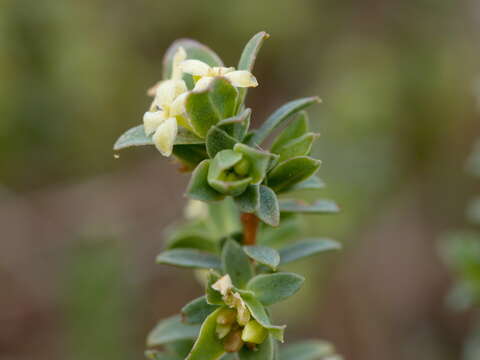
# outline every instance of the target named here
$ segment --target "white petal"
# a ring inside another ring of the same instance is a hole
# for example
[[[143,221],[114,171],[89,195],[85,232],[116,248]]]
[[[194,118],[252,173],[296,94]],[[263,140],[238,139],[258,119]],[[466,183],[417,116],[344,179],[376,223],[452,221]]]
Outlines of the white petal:
[[[209,65],[201,61],[193,59],[189,59],[182,62],[179,66],[182,71],[189,74],[196,76],[205,76],[209,73],[210,69],[211,69]]]
[[[177,50],[173,58],[172,67],[172,72],[171,79],[176,80],[177,80],[181,79],[182,75],[182,71],[179,65],[186,59],[187,55],[187,54],[184,48],[180,46]]]
[[[154,103],[160,107],[171,104],[176,96],[177,81],[172,80],[168,80],[160,83],[157,88]]]
[[[214,78],[212,77],[203,77],[197,81],[194,87],[193,91],[199,92],[207,89]]]
[[[212,76],[222,76],[235,70],[235,68],[233,67],[213,67],[211,70]]]
[[[258,86],[258,83],[256,79],[249,71],[242,70],[238,70],[226,74],[225,77],[226,78],[231,82],[233,86],[238,87],[254,87]]]
[[[164,81],[160,81],[158,82],[147,90],[147,95],[153,97],[156,95],[157,87],[158,89],[159,85]]]
[[[187,96],[191,93],[185,92],[177,97],[173,102],[171,105],[169,115],[172,116],[177,116],[182,114],[186,111],[185,108],[185,104]]]
[[[178,128],[177,126],[177,122],[175,118],[169,118],[163,122],[157,129],[154,134],[152,138],[156,147],[160,151],[162,155],[167,157],[171,155],[173,147],[177,133]]]
[[[175,91],[175,97],[178,97],[179,95],[188,91],[188,89],[184,81],[182,80],[176,80],[175,83],[176,84]]]
[[[228,291],[233,288],[233,285],[230,276],[227,274],[222,277],[213,284],[211,286],[213,289],[221,293],[223,297],[224,296],[227,295]]]
[[[165,115],[164,111],[161,110],[153,112],[149,111],[144,113],[143,120],[145,133],[147,136],[153,133],[158,127],[161,123],[165,121]]]

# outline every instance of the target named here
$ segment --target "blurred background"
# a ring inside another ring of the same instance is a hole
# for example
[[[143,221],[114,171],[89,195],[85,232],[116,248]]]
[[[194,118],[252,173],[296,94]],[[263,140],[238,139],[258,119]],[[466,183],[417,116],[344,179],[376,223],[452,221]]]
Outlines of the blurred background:
[[[471,327],[470,314],[451,311],[443,301],[453,280],[438,255],[438,239],[445,231],[465,227],[464,207],[480,185],[464,173],[464,162],[479,131],[480,85],[479,53],[480,3],[476,0],[372,0],[368,1],[340,0],[189,1],[185,0],[129,1],[95,0],[71,1],[2,0],[0,10],[0,360],[46,359],[142,359],[146,334],[160,318],[176,313],[184,303],[203,292],[189,271],[154,264],[154,258],[161,248],[164,228],[181,215],[186,201],[182,194],[189,176],[176,173],[177,165],[161,157],[153,147],[138,148],[113,157],[112,144],[123,131],[139,123],[150,101],[145,91],[160,78],[162,54],[175,38],[192,37],[212,47],[228,65],[235,65],[246,41],[255,33],[264,29],[272,35],[263,47],[254,72],[260,84],[247,98],[257,124],[278,106],[297,97],[319,95],[324,102],[310,111],[315,129],[322,134],[314,153],[324,162],[319,174],[328,184],[323,196],[337,200],[343,211],[335,217],[305,217],[305,234],[328,236],[339,240],[346,246],[342,253],[323,255],[296,265],[295,270],[310,277],[304,290],[276,311],[278,320],[289,324],[287,339],[322,337],[335,343],[348,360],[459,359],[463,340]]]

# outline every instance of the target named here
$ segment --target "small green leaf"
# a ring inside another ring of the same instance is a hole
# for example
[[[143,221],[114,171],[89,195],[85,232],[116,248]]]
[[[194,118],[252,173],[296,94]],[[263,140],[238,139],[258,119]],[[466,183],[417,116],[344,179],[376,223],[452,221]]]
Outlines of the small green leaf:
[[[287,213],[299,213],[322,214],[331,214],[340,212],[338,205],[334,202],[329,200],[318,200],[311,204],[301,200],[286,199],[280,201],[280,211]]]
[[[252,246],[244,246],[244,250],[249,257],[257,261],[258,263],[266,265],[270,267],[275,271],[280,261],[280,256],[276,250],[269,247],[264,246],[260,245],[254,245]]]
[[[217,309],[206,318],[202,325],[197,339],[190,353],[185,360],[215,360],[222,356],[225,352],[222,342],[218,337],[216,333],[217,322],[216,321],[218,314],[221,309]]]
[[[315,340],[310,340],[286,346],[283,348],[281,348],[279,360],[320,360],[325,358],[335,353],[334,347],[328,342]]]
[[[283,190],[282,192],[287,192],[301,190],[314,190],[321,189],[325,187],[325,183],[318,176],[314,175],[309,178],[301,182],[296,184],[289,188]]]
[[[259,185],[249,185],[243,193],[236,197],[234,199],[240,211],[244,213],[253,213],[257,211],[259,207],[260,202],[260,198]]]
[[[187,191],[186,195],[193,199],[204,201],[217,201],[223,199],[224,195],[218,192],[210,186],[207,179],[211,160],[204,160],[199,164],[193,172],[189,183],[187,187]]]
[[[211,66],[223,66],[223,63],[219,56],[212,50],[206,46],[194,40],[185,38],[176,40],[168,49],[163,60],[163,78],[168,80],[171,76],[173,58],[179,46],[182,46],[185,50],[187,54],[187,59],[196,59],[204,62]],[[186,82],[189,89],[193,88],[194,83],[192,76],[184,73],[183,78]]]
[[[274,228],[270,227],[262,227],[258,235],[258,243],[265,246],[276,247],[285,243],[291,240],[297,236],[300,230],[299,222],[297,217],[293,217],[281,221],[279,226]]]
[[[271,226],[278,226],[280,221],[280,216],[279,205],[277,197],[274,191],[267,186],[261,185],[260,188],[260,202],[259,207],[257,211],[257,215],[262,221]]]
[[[195,249],[171,249],[173,250],[168,250],[161,253],[156,257],[156,262],[160,264],[165,264],[183,267],[194,268],[216,269],[220,269],[221,267],[220,259],[215,255],[208,253],[199,251]]]
[[[238,210],[231,198],[227,198],[223,201],[208,204],[208,224],[212,237],[217,238],[222,238],[227,237],[234,233],[241,231],[241,227]]]
[[[318,170],[320,166],[320,161],[307,156],[297,156],[299,157],[294,157],[279,163],[268,175],[268,184],[274,191],[279,192],[289,188],[302,181],[306,180]]]
[[[318,97],[309,97],[292,101],[284,105],[275,111],[263,124],[254,134],[252,138],[250,139],[249,144],[252,145],[256,144],[261,145],[261,144],[275,128],[292,115],[305,108],[315,103],[321,102]]]
[[[264,40],[268,39],[270,35],[263,31],[254,35],[249,41],[246,45],[241,55],[238,65],[238,70],[243,70],[252,71],[257,57],[258,52],[263,44]],[[239,105],[243,104],[247,93],[247,88],[239,88]]]
[[[295,294],[299,290],[305,279],[301,276],[293,273],[283,272],[278,273],[258,275],[251,279],[247,285],[247,289],[253,291],[257,299],[263,304],[267,306],[281,301]]]
[[[238,91],[226,78],[220,77],[216,77],[212,82],[209,87],[209,95],[212,103],[221,121],[223,119],[229,118],[235,115],[235,111],[238,97]]]
[[[175,315],[159,322],[153,330],[149,334],[147,338],[147,346],[151,347],[165,344],[171,342],[186,339],[190,339],[194,338],[198,335],[200,327],[196,325],[188,325],[181,322],[181,318],[179,315]]]
[[[208,173],[208,184],[218,192],[226,195],[237,196],[244,192],[251,181],[251,177],[247,177],[241,178],[236,176],[232,179],[227,178],[227,170],[232,169],[236,164],[242,160],[242,154],[232,150],[223,150],[218,153],[212,161]]]
[[[301,137],[309,132],[309,124],[308,115],[305,111],[301,111],[295,120],[292,121],[275,139],[272,144],[271,148],[271,152],[278,153],[278,150],[284,146],[287,143],[294,139]]]
[[[219,291],[212,289],[212,285],[219,280],[221,276],[216,272],[212,270],[210,270],[207,276],[207,277],[206,300],[208,304],[213,305],[223,305],[224,303],[222,296]]]
[[[214,158],[217,153],[223,150],[229,149],[233,149],[234,146],[237,142],[237,140],[229,135],[218,127],[213,125],[207,133],[206,142],[206,146],[208,154],[210,158]]]
[[[208,158],[208,153],[207,155],[205,144],[193,144],[189,145],[175,145],[173,148],[173,154],[184,166],[185,170],[191,170],[195,169],[198,164],[204,160]]]
[[[309,155],[312,147],[313,143],[319,135],[314,133],[308,133],[300,137],[294,139],[288,142],[276,151],[272,151],[279,155],[279,162],[280,162],[293,157],[300,156]]]
[[[145,357],[150,360],[183,360],[183,357],[181,357],[175,354],[171,354],[166,352],[162,352],[154,350],[147,350],[145,353]]]
[[[251,109],[246,109],[238,115],[220,121],[217,125],[220,128],[239,141],[242,141],[245,137],[250,125]]]
[[[250,261],[240,245],[235,241],[230,239],[225,242],[221,257],[223,270],[225,273],[230,275],[233,285],[239,288],[244,288],[249,280],[254,276],[252,265]]]
[[[185,105],[187,114],[190,120],[192,126],[195,132],[199,137],[203,138],[206,136],[209,129],[220,121],[220,117],[213,104],[210,98],[210,88],[208,88],[203,91],[197,92],[191,92],[187,97]]]
[[[210,252],[215,252],[217,249],[217,243],[203,232],[186,229],[185,230],[179,229],[170,235],[166,242],[166,249],[187,248],[200,250]]]
[[[245,347],[238,353],[240,360],[275,360],[275,350],[274,341],[271,334],[266,339],[262,344],[258,345],[256,350],[251,350]]]
[[[266,174],[267,169],[269,163],[272,158],[272,154],[268,152],[259,150],[246,145],[241,143],[237,143],[234,147],[234,151],[243,155],[243,158],[247,160],[250,166],[248,173],[252,180],[252,184],[260,184],[263,180]]]
[[[164,345],[166,351],[172,354],[180,356],[180,360],[183,360],[188,354],[192,348],[194,343],[194,339],[183,339],[185,340],[180,340],[172,342],[170,342]]]
[[[277,340],[283,342],[284,335],[285,325],[281,326],[272,325],[265,309],[261,302],[257,299],[253,293],[248,291],[239,291],[240,294],[251,314],[254,319],[269,331],[272,336]]]
[[[321,252],[332,250],[337,250],[341,249],[341,244],[333,240],[329,239],[305,239],[285,247],[279,251],[280,255],[280,264],[284,264],[288,263],[310,256],[317,254]]]
[[[207,303],[206,296],[203,296],[193,300],[184,306],[181,311],[183,321],[189,324],[195,324],[202,323],[210,313],[217,309],[217,306],[213,305]]]

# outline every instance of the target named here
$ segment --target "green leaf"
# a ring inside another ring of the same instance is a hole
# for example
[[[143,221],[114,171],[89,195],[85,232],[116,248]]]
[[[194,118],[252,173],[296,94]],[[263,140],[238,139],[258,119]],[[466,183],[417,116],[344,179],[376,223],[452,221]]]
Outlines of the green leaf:
[[[234,199],[240,211],[244,213],[252,213],[256,212],[259,207],[260,202],[260,198],[259,185],[249,185],[243,193],[236,197]]]
[[[231,198],[226,198],[224,201],[208,204],[209,209],[208,210],[209,217],[208,218],[208,224],[212,237],[217,238],[222,238],[230,236],[231,234],[239,232],[241,230],[241,226],[238,209]]]
[[[206,318],[201,327],[199,335],[190,353],[185,360],[215,360],[222,356],[225,352],[222,342],[218,337],[216,333],[217,322],[216,321],[218,314],[221,309],[217,309]]]
[[[206,146],[208,154],[210,158],[214,158],[217,153],[223,150],[229,149],[233,149],[234,145],[238,142],[236,139],[229,135],[223,130],[216,126],[212,126],[207,134],[206,141]]]
[[[186,112],[190,120],[192,126],[196,134],[200,137],[204,138],[210,128],[218,123],[221,119],[212,102],[210,96],[210,88],[208,88],[203,91],[197,92],[192,92],[187,96],[185,105],[186,107]]]
[[[179,46],[182,46],[185,50],[187,54],[187,59],[196,59],[204,62],[211,66],[223,66],[223,63],[219,56],[212,50],[206,46],[194,40],[185,38],[176,40],[168,49],[163,60],[163,78],[167,79],[171,78],[173,57],[175,54]],[[183,78],[186,82],[189,89],[193,88],[194,83],[192,76],[184,73]]]
[[[251,109],[246,109],[238,115],[220,121],[217,125],[220,128],[239,141],[242,141],[245,137],[245,136],[248,131],[250,125]]]
[[[148,350],[145,352],[145,356],[147,359],[154,360],[183,360],[183,358],[175,354],[165,353],[167,352],[162,352],[154,350]]]
[[[189,183],[187,187],[187,191],[186,195],[193,199],[204,201],[217,201],[223,199],[224,195],[218,192],[210,186],[207,179],[211,160],[204,160],[199,164],[193,172]]]
[[[251,182],[251,177],[240,178],[236,177],[233,181],[226,178],[226,171],[234,167],[239,162],[242,160],[242,154],[233,150],[221,150],[212,161],[208,173],[208,184],[217,191],[226,195],[237,196],[241,194]]]
[[[276,247],[291,240],[299,234],[300,228],[299,224],[298,217],[294,217],[281,221],[279,226],[275,228],[265,226],[261,228],[261,230],[258,235],[258,243],[265,246]]]
[[[210,98],[213,105],[221,121],[223,119],[229,118],[235,115],[235,111],[238,97],[238,91],[226,78],[220,77],[216,77],[212,82],[209,87]]]
[[[193,300],[184,306],[181,311],[182,317],[184,322],[191,324],[195,324],[202,323],[210,313],[217,309],[217,306],[213,305],[207,303],[206,296],[203,296]]]
[[[250,350],[245,347],[238,353],[240,360],[275,360],[275,350],[274,341],[271,334],[266,339],[262,344],[258,345],[256,350]]]
[[[199,326],[195,325],[188,325],[181,322],[181,318],[179,315],[175,315],[159,322],[153,330],[149,334],[147,338],[147,346],[151,347],[165,344],[171,342],[186,339],[190,339],[194,338],[198,335],[199,331]]]
[[[314,190],[321,189],[325,187],[325,183],[318,176],[314,175],[309,178],[301,182],[296,184],[289,188],[283,190],[282,192],[287,192],[301,190]]]
[[[258,275],[251,279],[247,285],[247,289],[253,291],[257,299],[263,304],[267,306],[281,301],[295,294],[300,289],[305,279],[301,276],[293,273],[283,272],[278,273]]]
[[[257,261],[258,263],[266,265],[270,267],[275,271],[280,262],[280,256],[276,250],[269,247],[264,246],[260,245],[254,245],[252,246],[244,246],[244,250],[249,257]]]
[[[180,357],[180,360],[183,360],[188,354],[192,348],[194,343],[194,339],[183,339],[185,340],[180,340],[172,342],[170,342],[164,345],[166,351],[172,354],[176,355]]]
[[[287,189],[298,183],[307,179],[315,173],[320,168],[320,161],[307,156],[297,156],[299,157],[294,157],[279,163],[268,175],[267,179],[270,187],[277,192]]]
[[[278,226],[280,221],[280,216],[279,205],[277,197],[274,191],[268,187],[260,184],[260,203],[259,207],[257,211],[257,215],[262,221],[271,226]]]
[[[333,240],[324,238],[326,239],[305,239],[297,242],[291,245],[285,247],[279,251],[280,257],[280,264],[284,264],[288,263],[310,256],[317,254],[321,252],[333,250],[337,250],[341,249],[341,244]]]
[[[156,257],[156,262],[160,264],[166,264],[183,267],[194,268],[216,269],[220,269],[221,267],[220,259],[215,255],[208,253],[199,251],[195,249],[171,249],[173,250],[168,250],[161,253]]]
[[[268,39],[270,35],[263,31],[254,35],[249,41],[246,45],[241,55],[238,65],[237,70],[243,70],[252,71],[259,51],[263,44],[264,40]],[[243,104],[247,93],[247,88],[239,88],[239,105]]]
[[[335,202],[328,200],[318,200],[310,204],[302,200],[285,199],[280,201],[280,212],[300,213],[321,214],[329,214],[338,213],[340,210],[338,206]]]
[[[215,252],[217,249],[217,243],[205,233],[205,231],[196,230],[185,228],[187,229],[180,228],[171,234],[166,241],[166,249],[187,248],[201,250],[209,252]]]
[[[270,332],[271,335],[276,339],[283,342],[284,332],[286,325],[280,326],[272,325],[265,309],[261,302],[256,298],[254,294],[248,291],[239,291],[240,294],[251,314],[254,319]]]
[[[206,151],[205,144],[194,144],[190,145],[175,145],[173,148],[173,154],[184,166],[186,170],[193,170],[199,163],[208,158],[208,155]]]
[[[247,160],[250,166],[248,173],[252,180],[252,184],[260,184],[265,177],[266,173],[269,163],[272,158],[272,154],[268,152],[255,149],[251,147],[241,143],[237,143],[234,147],[234,151],[243,155],[243,158]]]
[[[256,144],[260,145],[268,136],[273,130],[292,115],[301,110],[315,103],[321,102],[318,97],[309,97],[292,101],[284,105],[275,111],[263,124],[254,134],[252,138],[250,139],[249,144],[252,145]]]
[[[147,136],[145,133],[144,125],[138,125],[128,130],[121,135],[117,140],[114,145],[113,149],[116,151],[129,147],[136,146],[153,145],[152,135]],[[175,145],[194,144],[200,144],[205,141],[198,137],[196,135],[184,128],[180,127],[175,141]]]
[[[320,360],[331,355],[335,353],[334,347],[330,343],[323,341],[314,340],[310,340],[286,346],[281,349],[280,353],[279,360]]]
[[[271,148],[271,152],[278,153],[279,149],[289,142],[306,134],[309,132],[309,122],[307,113],[305,111],[301,111],[295,120],[294,120],[273,140]]]
[[[290,158],[298,156],[309,155],[314,141],[318,138],[319,134],[313,133],[308,133],[298,138],[296,138],[288,142],[276,151],[272,151],[279,155],[279,162],[283,161]]]
[[[236,242],[234,240],[228,239],[224,246],[221,257],[223,270],[225,273],[230,275],[233,285],[239,288],[244,288],[249,280],[254,276],[252,265],[250,261],[240,245]]]
[[[212,270],[210,270],[207,276],[207,277],[206,300],[208,304],[213,305],[224,305],[224,302],[220,293],[212,288],[212,285],[219,280],[221,276],[216,272]]]

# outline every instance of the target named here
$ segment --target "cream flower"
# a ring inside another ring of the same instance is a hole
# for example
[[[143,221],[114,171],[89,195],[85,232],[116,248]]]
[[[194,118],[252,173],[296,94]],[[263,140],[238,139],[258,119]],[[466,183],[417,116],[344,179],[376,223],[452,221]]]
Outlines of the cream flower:
[[[180,63],[179,67],[184,72],[200,78],[195,84],[194,91],[201,91],[206,89],[214,78],[219,76],[227,78],[234,87],[255,87],[259,85],[256,79],[249,71],[243,70],[237,70],[233,67],[211,67],[207,64],[199,60],[189,59]]]
[[[143,119],[144,127],[146,135],[153,134],[152,139],[155,145],[162,155],[169,157],[171,155],[178,130],[177,117],[184,113],[185,109],[185,102],[188,91],[186,84],[181,78],[182,72],[179,66],[185,59],[187,55],[183,48],[179,47],[173,58],[172,75],[170,79],[158,83],[147,92],[155,95],[154,99],[149,110],[144,114]]]
[[[236,309],[237,313],[237,321],[240,325],[245,326],[250,319],[251,315],[244,301],[238,292],[233,292],[233,285],[230,276],[227,274],[222,277],[214,283],[211,287],[222,295],[222,299],[228,307]]]

